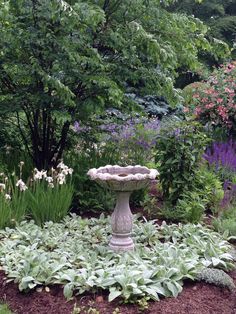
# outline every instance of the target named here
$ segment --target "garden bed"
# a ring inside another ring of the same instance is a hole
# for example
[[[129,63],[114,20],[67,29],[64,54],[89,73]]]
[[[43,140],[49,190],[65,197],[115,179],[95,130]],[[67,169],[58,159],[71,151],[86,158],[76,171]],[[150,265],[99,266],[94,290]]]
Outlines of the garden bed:
[[[160,226],[156,225],[155,221],[142,221],[135,219],[133,236],[136,247],[135,251],[121,254],[115,253],[108,249],[107,243],[110,232],[109,220],[103,216],[98,219],[82,219],[75,215],[71,217],[66,217],[62,223],[47,222],[42,228],[32,222],[23,222],[14,229],[8,228],[0,233],[1,242],[0,251],[0,261],[3,269],[0,275],[0,300],[8,303],[11,309],[16,313],[45,313],[50,314],[59,313],[68,314],[91,313],[130,314],[142,311],[146,313],[234,313],[236,308],[235,293],[225,289],[195,281],[203,270],[209,268],[229,270],[234,266],[233,257],[231,253],[232,247],[222,236],[203,226],[190,224],[168,225],[164,223]],[[232,290],[232,285],[226,277],[221,283]],[[236,272],[231,272],[232,276],[236,279]]]
[[[19,314],[72,314],[75,302],[77,307],[83,309],[80,313],[88,313],[89,308],[96,308],[100,314],[112,314],[115,309],[119,308],[121,314],[137,314],[140,308],[136,305],[121,305],[117,300],[110,303],[107,300],[107,296],[95,295],[84,295],[67,302],[63,295],[63,291],[61,287],[57,286],[51,287],[49,292],[44,291],[38,292],[35,290],[25,293],[20,292],[16,284],[12,283],[5,284],[4,273],[0,272],[0,299],[6,300],[13,312]],[[177,298],[167,298],[157,302],[149,302],[149,307],[142,313],[171,314],[231,314],[236,313],[236,293],[229,292],[227,289],[223,289],[215,286],[203,283],[191,283],[186,283],[182,292]],[[230,273],[236,284],[236,271]]]

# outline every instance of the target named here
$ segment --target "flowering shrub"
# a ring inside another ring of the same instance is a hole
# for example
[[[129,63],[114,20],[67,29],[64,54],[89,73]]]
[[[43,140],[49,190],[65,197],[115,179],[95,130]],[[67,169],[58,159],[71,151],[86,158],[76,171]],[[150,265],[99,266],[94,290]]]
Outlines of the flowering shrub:
[[[130,118],[120,123],[112,121],[97,126],[96,131],[96,145],[93,144],[100,154],[103,150],[110,151],[114,158],[115,163],[120,162],[125,165],[137,163],[144,164],[148,161],[150,161],[150,152],[155,146],[160,127],[158,119],[149,119],[142,117],[144,118]],[[83,126],[77,121],[74,126],[75,131],[82,136],[85,132],[87,136],[90,131],[93,129],[87,126]]]
[[[124,164],[140,164],[145,165],[146,163],[151,161],[154,155],[153,152],[153,148],[155,147],[160,129],[159,121],[156,119],[150,119],[146,120],[138,119],[129,119],[123,125],[119,126],[110,133],[110,140],[113,144],[113,149],[116,148],[120,153],[121,162]]]
[[[207,87],[205,89],[197,90],[195,94],[193,94],[193,102],[195,106],[195,112],[196,118],[205,123],[209,123],[215,127],[223,127],[224,129],[232,131],[236,129],[236,62],[232,62],[221,66],[220,68],[215,70],[206,83]]]

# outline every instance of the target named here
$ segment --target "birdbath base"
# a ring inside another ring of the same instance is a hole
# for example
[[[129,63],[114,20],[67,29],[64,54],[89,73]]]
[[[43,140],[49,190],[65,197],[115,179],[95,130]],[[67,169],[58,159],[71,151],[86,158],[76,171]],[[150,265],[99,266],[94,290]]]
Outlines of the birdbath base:
[[[147,187],[151,180],[154,180],[158,174],[158,171],[154,169],[149,169],[140,165],[121,167],[117,165],[112,166],[108,165],[104,167],[89,169],[88,174],[91,179],[95,181],[102,186],[116,192],[117,200],[114,211],[111,217],[112,235],[109,244],[110,248],[115,251],[128,251],[134,249],[134,244],[131,235],[132,231],[133,219],[129,204],[129,199],[132,192]]]
[[[112,238],[110,239],[109,246],[112,250],[117,251],[128,251],[134,249],[134,244],[131,235],[132,230],[133,220],[132,214],[129,205],[129,199],[132,192],[116,191],[117,198],[117,202],[113,213],[111,217],[112,234]]]

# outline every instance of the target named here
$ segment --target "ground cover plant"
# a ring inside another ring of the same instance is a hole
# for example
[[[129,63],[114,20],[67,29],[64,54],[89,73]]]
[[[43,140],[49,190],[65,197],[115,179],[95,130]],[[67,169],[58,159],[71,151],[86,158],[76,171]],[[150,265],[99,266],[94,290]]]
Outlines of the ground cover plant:
[[[3,314],[13,314],[9,309],[8,305],[3,303],[0,303],[0,313]]]
[[[228,271],[234,267],[233,258],[231,254],[232,247],[222,236],[203,226],[187,224],[171,225],[163,224],[158,226],[152,221],[135,221],[133,234],[136,245],[135,251],[121,254],[115,253],[107,248],[108,236],[111,232],[108,219],[102,216],[98,219],[82,219],[75,215],[71,217],[67,216],[62,223],[47,222],[42,228],[33,222],[23,222],[14,229],[7,228],[0,232],[1,241],[0,250],[0,262],[9,279],[18,283],[20,290],[32,289],[38,285],[64,284],[64,295],[68,298],[72,297],[73,292],[81,294],[86,291],[109,290],[109,301],[119,297],[128,301],[143,298],[158,300],[160,296],[177,296],[182,290],[183,282],[186,278],[194,280],[201,271],[206,268],[215,268]]]

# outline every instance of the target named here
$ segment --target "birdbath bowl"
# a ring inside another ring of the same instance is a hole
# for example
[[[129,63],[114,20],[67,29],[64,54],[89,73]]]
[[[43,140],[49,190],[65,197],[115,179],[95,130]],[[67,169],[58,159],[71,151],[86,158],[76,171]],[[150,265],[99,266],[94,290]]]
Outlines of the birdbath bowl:
[[[132,192],[146,187],[149,185],[150,181],[155,179],[158,174],[157,170],[137,165],[138,166],[130,166],[124,167],[107,165],[107,166],[96,169],[94,168],[89,170],[88,174],[91,180],[95,180],[98,184],[115,192],[117,197],[116,205],[113,213],[111,217],[112,235],[108,246],[115,251],[126,251],[134,249],[134,244],[131,236],[133,221],[132,215],[129,204],[129,199]]]

